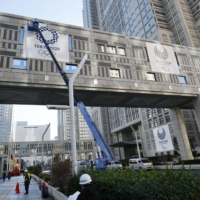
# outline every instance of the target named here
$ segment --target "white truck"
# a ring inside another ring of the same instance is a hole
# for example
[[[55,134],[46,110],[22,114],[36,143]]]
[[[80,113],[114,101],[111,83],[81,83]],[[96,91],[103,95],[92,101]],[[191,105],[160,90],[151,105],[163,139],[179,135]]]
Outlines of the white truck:
[[[107,169],[122,169],[123,168],[121,162],[116,160],[114,161],[107,162]]]
[[[151,170],[153,169],[153,165],[151,161],[147,158],[132,158],[130,159],[129,160],[129,165],[130,169],[131,167],[135,169],[136,170],[140,170],[142,169],[147,170]]]

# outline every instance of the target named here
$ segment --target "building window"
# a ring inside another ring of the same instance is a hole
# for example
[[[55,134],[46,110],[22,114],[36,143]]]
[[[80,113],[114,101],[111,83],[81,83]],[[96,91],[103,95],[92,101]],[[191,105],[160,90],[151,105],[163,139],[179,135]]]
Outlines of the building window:
[[[153,125],[152,121],[147,122],[149,123],[149,128],[152,128],[153,126]]]
[[[107,53],[116,54],[116,47],[108,46],[107,47]]]
[[[170,122],[171,120],[169,115],[167,116],[165,116],[166,122]]]
[[[26,60],[20,59],[13,59],[13,68],[22,69],[27,69],[27,67],[26,64],[27,66],[26,62],[27,64]]]
[[[162,113],[162,109],[160,108],[157,109],[158,114]]]
[[[164,122],[163,118],[161,118],[159,119],[160,125],[164,124]]]
[[[100,44],[97,45],[98,51],[99,52],[105,52],[105,46]]]
[[[24,27],[20,28],[20,35],[19,40],[20,44],[23,44],[24,36],[24,28],[22,28]]]
[[[184,84],[186,84],[186,78],[183,76],[178,76],[179,83]]]
[[[72,36],[70,34],[68,37],[68,45],[69,51],[73,51],[73,47]]]
[[[125,48],[118,47],[118,54],[121,55],[126,55],[125,52]]]
[[[156,81],[155,76],[155,74],[153,73],[149,73],[145,74],[147,75],[147,80],[152,81]]]
[[[66,73],[71,74],[72,74],[76,71],[77,67],[76,65],[72,65],[66,64]]]
[[[154,127],[157,127],[158,125],[158,124],[157,120],[154,120],[153,123],[154,123]]]
[[[110,69],[110,77],[115,78],[120,78],[120,73],[119,69]]]

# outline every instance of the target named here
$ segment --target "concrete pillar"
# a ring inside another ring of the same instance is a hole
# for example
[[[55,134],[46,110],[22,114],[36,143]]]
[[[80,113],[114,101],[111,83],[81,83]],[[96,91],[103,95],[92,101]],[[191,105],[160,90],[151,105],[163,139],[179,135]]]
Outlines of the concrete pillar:
[[[175,135],[177,139],[178,144],[180,152],[181,156],[180,154],[182,160],[188,160],[194,159],[191,151],[190,144],[188,138],[187,133],[184,122],[181,112],[180,108],[178,107],[173,108],[175,109],[171,109],[171,118],[174,130]]]
[[[193,104],[195,113],[195,117],[198,128],[200,131],[200,95],[198,95],[198,97],[194,99],[193,100]]]

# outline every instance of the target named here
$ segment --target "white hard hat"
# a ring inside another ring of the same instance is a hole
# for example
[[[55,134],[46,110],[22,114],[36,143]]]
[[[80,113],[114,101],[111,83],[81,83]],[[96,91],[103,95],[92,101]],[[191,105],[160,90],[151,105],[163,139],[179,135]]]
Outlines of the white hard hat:
[[[27,168],[25,171],[26,172],[28,172]]]
[[[80,178],[80,182],[79,183],[80,185],[84,185],[89,183],[93,181],[92,180],[91,177],[87,174],[83,174]]]

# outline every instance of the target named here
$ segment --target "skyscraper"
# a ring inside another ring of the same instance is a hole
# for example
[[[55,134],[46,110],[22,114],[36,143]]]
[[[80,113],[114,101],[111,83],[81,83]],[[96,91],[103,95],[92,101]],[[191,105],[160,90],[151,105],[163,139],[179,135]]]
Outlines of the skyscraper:
[[[5,105],[1,104],[0,107],[0,141],[3,142],[9,142],[12,138],[12,130],[13,114],[13,105]]]
[[[155,40],[170,44],[171,43],[177,44],[190,47],[200,47],[200,11],[199,7],[200,1],[170,0],[116,0],[97,0],[97,6],[98,10],[97,14],[99,18],[99,29],[105,31],[125,34],[130,36]],[[176,138],[174,129],[177,118],[177,111],[174,109],[168,109],[136,108],[133,110],[125,108],[108,108],[110,124],[110,134],[112,134],[113,142],[114,143],[121,141],[131,141],[135,139],[129,126],[129,123],[135,125],[136,130],[138,131],[142,141],[140,147],[144,156],[154,156],[157,154],[155,150],[156,148],[153,133],[153,128],[164,124],[168,124],[172,139]],[[195,120],[194,110],[181,110],[191,147],[200,146],[200,135]],[[118,147],[118,152],[115,148],[115,156],[120,159],[125,159],[126,150],[122,147]],[[133,156],[138,153],[132,149],[130,154]],[[92,113],[97,111],[97,108],[92,108]],[[99,108],[99,111],[106,108]],[[95,123],[99,124],[98,119]],[[185,65],[189,65],[186,62]],[[131,115],[131,118],[127,116]],[[137,117],[132,117],[137,115]]]
[[[101,0],[97,0],[97,4],[99,19],[100,30],[111,32],[120,33],[121,35],[124,31],[125,27],[125,21],[124,17],[122,4],[121,0]]]
[[[68,109],[66,110],[58,110],[58,140],[71,140],[70,123],[70,110]],[[77,107],[75,107],[75,125],[76,139],[79,140],[84,140],[91,139],[93,138],[87,125],[82,115]],[[90,108],[88,108],[87,109],[90,113]]]
[[[82,10],[83,17],[83,21],[84,27],[89,28],[95,29],[99,29],[99,23],[97,11],[97,4],[96,0],[83,0],[83,12]]]
[[[28,125],[28,122],[26,121],[20,121],[16,122],[16,124],[14,137],[14,141],[17,142],[21,142],[36,141],[40,141],[42,140],[42,136],[47,127],[47,125]],[[50,139],[50,129],[49,127],[46,133],[45,132],[44,139],[45,141],[49,141]]]
[[[197,47],[197,49],[200,45],[200,37],[199,32],[200,22],[199,17],[200,13],[199,8],[199,1],[192,1],[178,0],[180,1],[164,0],[161,1],[157,0],[117,0],[119,1],[111,0],[97,0],[97,6],[99,15],[99,19],[100,29],[106,31],[110,32],[123,33],[135,37],[146,38],[160,41],[162,42],[173,43],[186,46]]]

